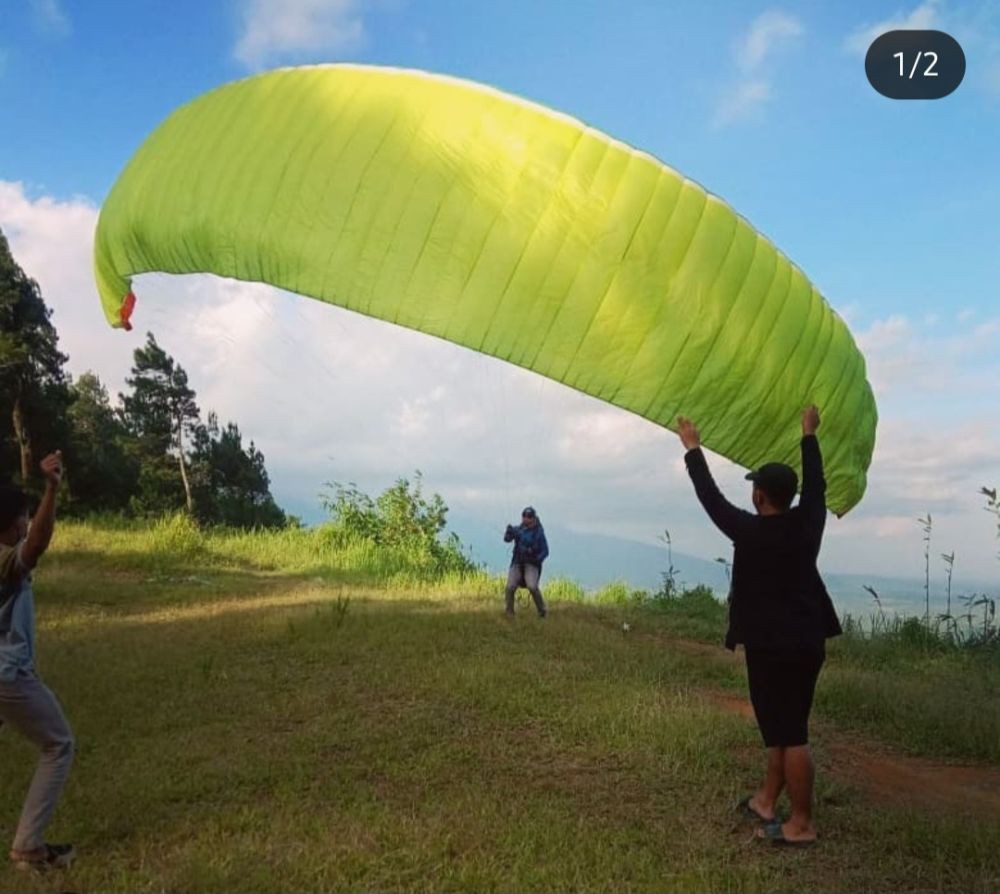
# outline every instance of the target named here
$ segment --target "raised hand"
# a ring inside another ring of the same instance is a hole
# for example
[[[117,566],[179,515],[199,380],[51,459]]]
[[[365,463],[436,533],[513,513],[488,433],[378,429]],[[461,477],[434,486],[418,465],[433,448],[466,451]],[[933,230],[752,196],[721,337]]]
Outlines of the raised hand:
[[[61,482],[63,473],[62,456],[61,451],[57,450],[47,455],[41,462],[40,467],[42,472],[48,483],[53,486],[58,486]]]
[[[689,450],[701,447],[700,434],[696,426],[687,417],[679,416],[677,430],[680,438],[685,449]]]
[[[818,408],[814,405],[811,405],[803,410],[802,419],[802,430],[804,435],[814,435],[820,424],[820,416]]]

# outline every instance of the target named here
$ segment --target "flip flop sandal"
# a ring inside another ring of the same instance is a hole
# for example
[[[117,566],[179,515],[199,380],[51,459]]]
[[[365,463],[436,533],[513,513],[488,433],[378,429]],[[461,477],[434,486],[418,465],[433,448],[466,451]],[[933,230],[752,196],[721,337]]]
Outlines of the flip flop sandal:
[[[784,835],[781,822],[776,821],[765,824],[758,833],[757,837],[775,846],[791,848],[806,848],[815,846],[817,839],[799,840],[793,840],[787,839]]]
[[[756,811],[750,804],[753,795],[748,795],[738,802],[736,809],[738,812],[745,817],[759,822],[764,824],[773,823],[777,817],[767,818]]]

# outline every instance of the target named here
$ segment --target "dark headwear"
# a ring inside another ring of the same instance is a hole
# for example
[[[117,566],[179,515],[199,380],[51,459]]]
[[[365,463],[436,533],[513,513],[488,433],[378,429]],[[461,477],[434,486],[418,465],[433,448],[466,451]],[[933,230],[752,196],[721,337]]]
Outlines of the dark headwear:
[[[522,517],[534,518],[538,516],[534,508],[528,505],[522,512]]]
[[[784,509],[790,506],[798,488],[798,480],[796,472],[788,465],[781,463],[767,463],[755,471],[750,472],[745,476],[747,480],[753,481],[757,488],[764,492],[772,503],[777,507]]]

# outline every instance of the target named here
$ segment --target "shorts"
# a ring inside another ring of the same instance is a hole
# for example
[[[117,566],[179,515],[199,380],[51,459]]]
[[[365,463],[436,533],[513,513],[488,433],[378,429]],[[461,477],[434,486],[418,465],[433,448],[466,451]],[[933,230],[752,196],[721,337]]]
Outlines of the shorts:
[[[817,647],[779,649],[752,647],[745,648],[750,697],[761,734],[767,747],[794,747],[808,744],[808,721],[817,680],[825,658],[825,649],[822,644]]]

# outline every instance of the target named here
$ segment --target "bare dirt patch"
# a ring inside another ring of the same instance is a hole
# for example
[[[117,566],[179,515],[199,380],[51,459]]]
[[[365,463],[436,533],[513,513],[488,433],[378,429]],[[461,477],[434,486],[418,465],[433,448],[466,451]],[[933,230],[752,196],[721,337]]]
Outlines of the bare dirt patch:
[[[1000,818],[1000,767],[950,764],[893,753],[881,745],[845,735],[824,724],[818,726],[818,736],[822,738],[829,771],[841,782],[859,787],[875,802],[889,802],[923,808],[941,808],[964,812],[987,813]],[[753,708],[747,699],[732,693],[714,690],[703,693],[709,702],[722,710],[753,720]]]

